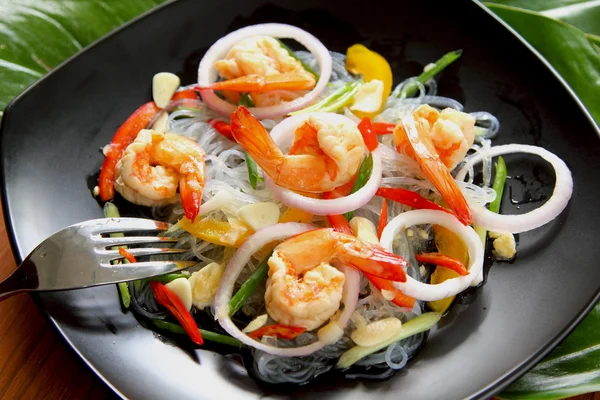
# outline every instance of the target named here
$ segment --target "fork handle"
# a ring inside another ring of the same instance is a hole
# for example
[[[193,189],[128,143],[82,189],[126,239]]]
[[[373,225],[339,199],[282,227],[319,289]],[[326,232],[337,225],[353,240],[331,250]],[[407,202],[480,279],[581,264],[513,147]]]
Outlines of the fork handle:
[[[37,271],[35,264],[28,260],[25,260],[12,274],[0,283],[0,302],[6,299],[22,292],[36,290],[39,286]]]

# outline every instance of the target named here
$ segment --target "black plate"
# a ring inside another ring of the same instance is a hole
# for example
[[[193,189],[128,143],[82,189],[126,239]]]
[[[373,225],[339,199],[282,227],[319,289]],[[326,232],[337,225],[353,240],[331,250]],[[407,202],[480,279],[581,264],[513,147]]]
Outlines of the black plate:
[[[198,62],[208,46],[228,32],[248,24],[278,21],[297,25],[315,34],[330,49],[343,52],[351,44],[361,42],[384,55],[392,65],[397,82],[420,71],[423,66],[451,49],[464,48],[463,58],[446,71],[439,81],[439,93],[463,101],[467,111],[486,110],[496,115],[503,125],[497,143],[515,142],[540,145],[561,156],[572,169],[576,189],[568,209],[552,224],[521,236],[517,261],[495,266],[471,305],[457,305],[408,368],[385,382],[374,383],[335,381],[291,390],[305,398],[318,391],[329,398],[398,399],[486,397],[492,395],[532,365],[572,328],[594,301],[600,288],[600,247],[586,244],[600,225],[598,172],[600,166],[598,133],[571,94],[527,47],[478,5],[464,2],[391,2],[353,6],[343,1],[288,1],[276,6],[260,1],[199,2],[191,0],[172,3],[114,33],[43,78],[9,106],[3,119],[2,156],[5,213],[17,258],[22,258],[49,234],[65,226],[103,214],[90,193],[90,178],[98,171],[103,158],[99,151],[131,112],[150,97],[150,80],[157,71],[172,71],[183,77],[184,83],[194,82]],[[141,327],[130,313],[122,314],[114,285],[109,287],[41,295],[38,299],[64,337],[101,378],[124,396],[135,398],[244,398],[262,396],[265,390],[247,377],[235,359],[206,351],[188,354]],[[522,174],[530,193],[547,195],[554,180],[547,166],[529,159],[508,157],[510,175]],[[516,191],[522,183],[510,181]],[[539,204],[523,204],[522,210]]]

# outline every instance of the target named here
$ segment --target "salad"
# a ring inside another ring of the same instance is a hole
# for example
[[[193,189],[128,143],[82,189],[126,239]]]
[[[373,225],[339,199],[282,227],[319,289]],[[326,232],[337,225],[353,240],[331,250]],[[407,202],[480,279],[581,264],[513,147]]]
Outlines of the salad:
[[[486,244],[497,260],[513,259],[517,248],[514,234],[535,229],[555,219],[570,201],[573,183],[570,171],[559,157],[540,147],[516,144],[496,146],[491,143],[500,132],[500,121],[487,111],[468,111],[458,101],[437,95],[436,76],[461,56],[461,50],[445,54],[416,77],[394,77],[387,59],[360,44],[351,45],[344,54],[330,51],[312,34],[293,26],[273,23],[244,27],[218,40],[200,61],[197,83],[183,87],[178,76],[164,71],[153,76],[153,99],[136,110],[123,124],[106,147],[96,194],[104,204],[106,217],[120,217],[112,200],[117,196],[149,210],[152,217],[174,223],[164,235],[198,265],[189,270],[117,285],[123,305],[153,330],[186,335],[195,346],[216,346],[223,351],[242,352],[250,373],[263,382],[303,384],[333,369],[351,378],[384,378],[405,367],[455,300],[466,289],[482,285]],[[551,164],[557,177],[552,196],[537,209],[517,216],[499,213],[508,170],[502,156],[517,153],[535,154]],[[145,261],[123,246],[115,263]]]

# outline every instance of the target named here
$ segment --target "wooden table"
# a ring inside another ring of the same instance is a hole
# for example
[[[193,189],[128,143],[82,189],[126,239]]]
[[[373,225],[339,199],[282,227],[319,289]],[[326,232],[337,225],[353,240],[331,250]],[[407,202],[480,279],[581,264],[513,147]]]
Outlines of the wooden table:
[[[0,399],[43,399],[47,400],[58,399],[97,399],[116,398],[113,392],[96,377],[59,336],[34,303],[29,295],[16,295],[0,303],[0,377]],[[16,267],[8,240],[1,209],[0,210],[0,280],[9,275]],[[576,396],[573,400],[600,400],[600,393]]]

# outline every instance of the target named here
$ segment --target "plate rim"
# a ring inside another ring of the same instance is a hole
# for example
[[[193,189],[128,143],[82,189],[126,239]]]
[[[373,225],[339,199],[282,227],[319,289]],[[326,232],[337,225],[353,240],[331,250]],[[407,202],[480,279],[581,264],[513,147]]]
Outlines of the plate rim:
[[[600,288],[594,296],[556,336],[549,341],[534,355],[505,373],[478,391],[473,393],[473,398],[485,398],[501,391],[522,376],[548,354],[569,335],[588,314],[600,300]],[[0,140],[4,137],[7,119],[18,102],[41,83],[48,79],[75,59],[84,55],[93,48],[143,19],[175,4],[178,0],[168,0],[139,15],[94,41],[84,48],[68,58],[33,83],[8,103],[3,113],[3,117],[0,126]],[[600,126],[594,119],[583,103],[566,81],[541,53],[513,28],[489,9],[479,0],[471,0],[477,7],[488,15],[511,34],[544,65],[567,92],[588,121],[594,132],[600,139]],[[125,395],[114,386],[72,342],[58,324],[56,320],[51,317],[41,303],[39,295],[32,293],[31,297],[43,316],[59,334],[60,336],[93,373],[120,398],[127,399]],[[14,223],[11,217],[11,210],[6,189],[6,179],[3,162],[0,162],[0,188],[4,221],[13,257],[19,265],[23,258],[16,239]],[[5,151],[0,145],[0,160],[4,160]]]

